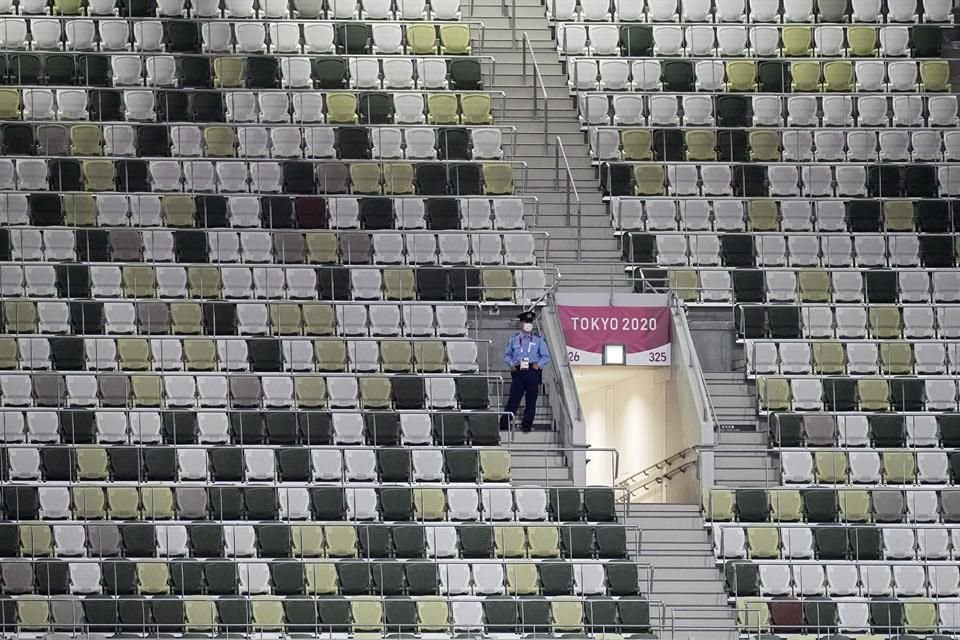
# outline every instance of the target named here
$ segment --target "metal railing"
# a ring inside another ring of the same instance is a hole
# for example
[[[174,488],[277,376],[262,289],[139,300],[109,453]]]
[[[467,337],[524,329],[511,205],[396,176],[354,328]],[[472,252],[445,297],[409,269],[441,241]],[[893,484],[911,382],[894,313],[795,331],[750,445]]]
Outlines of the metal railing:
[[[528,34],[525,31],[522,36],[522,76],[525,85],[528,77],[527,68],[527,58],[529,49],[529,56],[533,69],[534,82],[531,84],[532,90],[533,108],[534,112],[539,112],[539,104],[537,90],[539,84],[539,89],[542,94],[543,106],[544,130],[544,152],[548,149],[549,134],[550,130],[549,123],[549,99],[544,80],[541,72]]]
[[[641,494],[650,486],[661,484],[665,481],[669,480],[675,475],[685,472],[688,468],[697,463],[697,448],[691,446],[628,476],[616,483],[618,487],[625,489],[626,494],[620,497],[621,500],[628,501]]]
[[[571,194],[575,200],[576,208],[576,256],[578,260],[582,258],[582,204],[561,139],[558,135],[555,139],[555,170],[554,175],[555,187],[560,188],[561,168],[561,159],[565,173],[566,182],[565,187],[565,221],[567,226],[571,226]]]

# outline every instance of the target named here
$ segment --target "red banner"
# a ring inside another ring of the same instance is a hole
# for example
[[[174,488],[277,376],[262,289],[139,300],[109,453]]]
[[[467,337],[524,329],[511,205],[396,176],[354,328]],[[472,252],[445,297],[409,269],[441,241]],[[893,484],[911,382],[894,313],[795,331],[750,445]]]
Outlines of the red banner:
[[[671,318],[669,309],[662,307],[630,307],[558,306],[557,310],[567,349],[567,360],[574,365],[602,365],[604,346],[622,346],[625,354],[624,364],[638,366],[664,366],[670,364],[671,350]]]

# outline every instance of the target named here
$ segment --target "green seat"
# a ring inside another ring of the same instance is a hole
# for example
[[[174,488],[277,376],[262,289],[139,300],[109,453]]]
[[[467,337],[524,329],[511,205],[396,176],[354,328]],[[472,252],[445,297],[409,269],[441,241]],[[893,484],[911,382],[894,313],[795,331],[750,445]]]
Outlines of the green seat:
[[[170,592],[169,581],[170,577],[169,573],[168,566],[165,562],[138,562],[136,566],[137,572],[137,592],[141,594],[148,594],[153,595],[162,594],[166,594]]]
[[[634,195],[665,195],[664,180],[664,167],[661,165],[636,165],[634,168]]]
[[[623,152],[623,159],[628,160],[637,161],[652,160],[652,135],[650,131],[645,129],[626,129],[621,132],[621,137]]]
[[[514,193],[513,169],[511,165],[506,163],[488,163],[482,165],[483,183],[483,190],[485,195],[510,195]]]
[[[550,599],[554,625],[554,630],[564,632],[573,633],[582,632],[583,626],[583,601],[580,597],[568,596],[556,596]]]
[[[950,92],[952,88],[949,81],[950,77],[950,70],[949,63],[944,60],[936,60],[932,61],[925,61],[920,63],[920,73],[921,83],[920,90],[928,92]]]
[[[429,632],[447,632],[449,629],[449,608],[446,600],[438,597],[419,597],[416,602],[418,623],[418,630],[420,633]]]
[[[410,342],[403,340],[380,341],[380,358],[384,372],[392,373],[401,372],[409,372],[413,370],[412,359],[413,361],[413,348]]]
[[[466,24],[446,24],[439,27],[440,47],[440,51],[441,55],[469,55],[471,52],[471,39],[470,26]]]
[[[185,623],[185,630],[189,632],[191,631],[202,632],[215,632],[217,627],[218,618],[215,600],[201,597],[185,597],[183,600]]]
[[[442,342],[432,341],[418,341],[414,343],[413,350],[416,371],[422,373],[437,373],[446,371],[446,352]]]
[[[6,370],[10,370],[19,368],[18,348],[15,338],[0,338],[0,369]]]
[[[200,305],[195,303],[179,303],[171,303],[170,310],[173,334],[190,335],[202,334],[203,330],[203,326],[202,311]]]
[[[110,519],[134,519],[139,517],[140,494],[135,487],[107,487],[107,503],[108,505],[107,514]]]
[[[121,370],[142,371],[149,370],[151,362],[151,353],[149,344],[146,339],[138,338],[121,338],[116,341]]]
[[[5,301],[3,305],[5,328],[8,333],[35,333],[37,329],[38,316],[36,307],[34,302],[22,301]]]
[[[392,407],[392,388],[389,378],[381,377],[360,377],[360,393],[363,407],[367,409],[385,409]]]
[[[317,524],[293,524],[290,529],[292,552],[295,557],[323,557],[324,553],[324,543],[323,528]],[[352,530],[352,527],[347,527]]]
[[[700,130],[694,129],[688,130],[685,134],[686,156],[686,161],[714,161],[717,159],[716,152],[716,135],[714,131],[710,130]]]
[[[319,376],[301,376],[295,378],[295,395],[298,406],[316,408],[326,406],[326,388],[324,378]]]
[[[884,379],[870,378],[857,379],[857,390],[859,398],[860,411],[888,411],[890,407],[888,382]]]
[[[314,264],[337,264],[339,261],[338,248],[338,242],[336,234],[331,232],[307,232],[305,235],[305,242],[307,250],[307,262]]]
[[[250,602],[253,623],[252,630],[256,632],[278,632],[284,630],[284,602],[281,598],[269,596],[258,595],[251,597]]]
[[[46,557],[52,555],[52,537],[50,528],[48,525],[36,523],[25,523],[19,525],[19,541],[20,555],[23,557]]]
[[[360,631],[372,632],[381,630],[383,626],[383,614],[382,603],[379,598],[358,596],[351,598],[350,602],[353,619],[353,626],[354,632]]]
[[[462,120],[463,124],[479,125],[490,124],[494,121],[491,112],[491,101],[489,95],[485,94],[464,94],[460,96],[460,101],[462,112]]]
[[[802,302],[814,303],[831,302],[830,275],[828,272],[819,270],[805,269],[798,272],[798,283],[800,298]]]
[[[196,227],[196,202],[192,196],[176,195],[164,195],[161,199],[165,222],[167,226],[176,227]]]
[[[869,522],[871,518],[870,494],[866,491],[862,490],[846,490],[839,492],[839,496],[840,518],[842,522]]]
[[[883,203],[884,220],[887,231],[893,231],[912,232],[915,230],[914,219],[914,208],[912,203],[908,201],[892,200]]]
[[[759,398],[759,405],[762,410],[773,411],[788,410],[790,407],[790,387],[788,382],[785,378],[777,377],[759,377],[757,380],[757,387]]]
[[[303,322],[303,316],[300,305],[293,303],[277,303],[269,305],[270,323],[273,334],[285,336],[292,335],[300,335]],[[327,333],[316,333],[308,335],[332,335],[334,331],[333,308],[326,305],[307,305],[311,307],[321,307],[329,313],[328,322],[325,326]],[[325,330],[318,325],[319,330]]]
[[[16,603],[17,621],[9,620],[6,623],[11,624],[15,623],[22,629],[35,630],[47,630],[49,623],[49,601],[42,596],[22,595],[16,599]]]
[[[221,57],[213,59],[214,79],[214,86],[220,88],[239,88],[244,86],[243,58],[235,57]]]
[[[936,604],[932,600],[925,598],[908,598],[903,601],[903,607],[904,629],[908,634],[925,634],[934,633],[938,630],[937,619],[937,609]]]
[[[5,120],[18,120],[21,118],[20,99],[20,93],[15,89],[0,89],[0,119]]]
[[[790,71],[792,79],[792,91],[799,92],[805,92],[818,91],[820,88],[820,66],[818,62],[808,61],[793,61],[790,65]]]
[[[385,268],[382,272],[384,291],[384,295],[387,300],[413,300],[416,296],[415,278],[413,270],[408,268]]]
[[[194,267],[187,267],[188,283],[188,289],[191,297],[195,298],[212,299],[216,299],[220,297],[220,273],[218,267]]]
[[[414,193],[414,170],[412,165],[403,163],[384,164],[383,170],[384,194],[408,195]]]
[[[338,593],[338,578],[335,564],[328,562],[307,562],[303,564],[306,582],[306,592],[310,595],[332,595]]]
[[[535,595],[539,593],[539,576],[536,565],[528,563],[506,563],[507,591],[510,595],[521,596]]]
[[[509,482],[511,478],[511,456],[509,451],[504,449],[482,449],[479,454],[481,480],[484,482]]]
[[[458,112],[459,105],[456,94],[452,93],[435,93],[428,95],[427,99],[428,115],[428,122],[431,124],[458,124],[462,121]]]
[[[413,489],[414,509],[415,519],[419,521],[442,521],[445,517],[445,496],[443,492],[440,488],[432,487],[417,487]]]
[[[779,557],[779,531],[776,527],[762,526],[751,526],[746,529],[748,546],[748,556],[751,558],[775,558]]]
[[[814,371],[819,374],[840,374],[844,373],[845,367],[845,358],[843,346],[840,342],[832,341],[819,341],[813,343],[812,349],[814,364]]]
[[[406,53],[409,55],[428,55],[437,53],[437,34],[434,26],[429,24],[409,24],[406,28]]]
[[[381,173],[379,165],[369,164],[354,164],[350,166],[351,186],[352,193],[365,194],[380,194],[382,190],[381,187]]]
[[[183,341],[183,349],[186,365],[186,369],[192,371],[212,371],[216,369],[216,348],[213,339],[189,339]]]
[[[159,407],[162,402],[163,391],[162,393],[163,383],[161,376],[147,375],[135,375],[131,377],[131,384],[133,405],[139,407]]]
[[[757,73],[755,62],[742,60],[738,61],[726,61],[727,90],[739,92],[750,91],[757,91],[756,77]]]
[[[83,8],[81,0],[54,0],[53,7],[53,14],[58,15],[81,15],[83,12]]]
[[[791,25],[783,27],[781,35],[783,46],[783,57],[807,57],[811,55],[812,51],[811,44],[812,40],[811,28],[804,26]]]
[[[494,553],[497,558],[521,558],[526,556],[527,546],[524,528],[519,526],[500,526],[494,528]]]
[[[770,614],[766,601],[759,598],[738,598],[736,602],[737,614],[737,623],[740,630],[745,633],[765,633],[769,631],[770,625]]]
[[[824,63],[823,68],[823,90],[829,92],[850,92],[854,90],[853,80],[854,76],[853,67],[852,63],[848,61],[832,61]]]
[[[103,142],[102,133],[100,127],[95,125],[75,125],[70,128],[71,154],[81,156],[98,156],[102,155],[102,146]]]
[[[156,272],[151,266],[140,266],[126,265],[122,267],[122,283],[124,291],[124,296],[130,298],[137,298],[156,297]]]
[[[77,478],[81,480],[106,480],[109,475],[108,466],[109,466],[107,450],[101,447],[84,447],[76,450],[76,468]]]
[[[831,451],[816,451],[814,455],[815,476],[818,483],[835,484],[843,484],[847,483],[847,460],[846,456],[843,452]]]
[[[338,92],[326,94],[327,122],[333,124],[351,124],[358,122],[357,109],[357,98],[356,94],[348,92]]]
[[[67,225],[84,226],[93,226],[97,225],[97,215],[96,200],[94,196],[89,194],[65,194],[63,197],[64,223]]]
[[[910,375],[913,371],[913,358],[912,345],[908,343],[897,342],[893,343],[889,342],[880,343],[880,351],[881,369],[883,373],[893,375]]]
[[[769,500],[771,508],[771,520],[774,522],[798,522],[802,520],[802,503],[799,491],[790,489],[774,489],[769,491]]]
[[[698,271],[693,269],[671,269],[668,274],[670,290],[673,291],[676,296],[685,301],[694,302],[698,300],[699,289],[700,285]]]
[[[779,213],[776,201],[770,200],[749,200],[747,204],[747,218],[751,231],[779,231]],[[751,132],[751,138],[756,133],[767,133],[769,132]]]
[[[901,337],[901,330],[902,328],[900,310],[896,307],[883,305],[870,305],[868,316],[871,337],[882,339],[897,339]]]
[[[916,460],[912,452],[894,451],[886,451],[882,453],[884,481],[888,484],[914,484],[916,481]]]
[[[527,537],[530,557],[535,558],[559,557],[559,531],[557,527],[549,526],[527,526]]]
[[[324,340],[314,340],[314,353],[318,370],[324,372],[343,372],[347,370],[347,356],[346,343],[341,340],[334,340],[324,339]]]
[[[723,522],[732,521],[734,518],[734,493],[728,489],[712,488],[704,488],[702,492],[702,506],[703,516],[705,521]]]
[[[174,518],[174,510],[173,489],[166,487],[142,487],[140,491],[144,517],[148,519],[165,520]]]
[[[852,57],[872,57],[877,56],[878,52],[877,43],[877,32],[874,27],[862,26],[852,26],[846,29],[848,48],[848,55]]]
[[[754,161],[769,162],[779,162],[781,158],[780,151],[780,138],[777,131],[765,130],[755,130],[750,132],[748,137],[750,152],[750,159]],[[776,201],[759,200],[761,201],[750,201],[749,205],[756,203],[767,203],[766,207],[772,207],[774,211],[773,221],[778,223],[778,215],[776,215]],[[752,227],[754,231],[761,230],[769,230],[776,231],[780,229],[778,225],[771,229],[759,229]]]
[[[108,160],[84,160],[82,163],[82,171],[84,182],[84,190],[89,191],[115,191],[116,170],[113,162]]]
[[[104,493],[102,489],[98,487],[73,487],[71,490],[72,499],[74,506],[74,513],[76,517],[86,519],[103,519],[107,513]]]
[[[508,269],[484,269],[482,273],[483,299],[486,301],[494,301],[509,302],[513,300],[514,294],[514,284],[512,272]]]
[[[236,152],[235,148],[236,140],[233,128],[224,126],[208,126],[203,131],[203,139],[206,150],[207,157],[236,157]]]

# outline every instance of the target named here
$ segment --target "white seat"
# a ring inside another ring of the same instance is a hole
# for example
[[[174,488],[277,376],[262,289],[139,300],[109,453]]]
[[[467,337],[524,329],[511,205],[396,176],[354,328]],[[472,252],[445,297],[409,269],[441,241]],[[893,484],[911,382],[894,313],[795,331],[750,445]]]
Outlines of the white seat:
[[[72,50],[90,50],[94,49],[94,40],[96,35],[95,26],[93,20],[74,19],[67,20],[65,26],[66,44],[66,48]]]
[[[853,123],[853,102],[851,98],[847,96],[827,96],[822,99],[823,121],[823,126],[851,126]]]
[[[887,64],[887,72],[889,79],[889,87],[890,91],[900,91],[905,92],[916,91],[918,88],[917,80],[918,74],[918,68],[917,64],[911,61],[892,61]]]
[[[558,52],[562,55],[587,55],[587,32],[586,27],[579,25],[564,24],[557,30]]]
[[[749,28],[750,53],[759,57],[772,56],[779,54],[780,49],[780,37],[779,28],[772,26],[754,26]],[[753,8],[756,2],[751,5]]]
[[[696,84],[697,90],[702,91],[719,91],[723,87],[725,76],[725,69],[723,61],[717,60],[705,61],[697,62],[695,66]]]
[[[732,57],[745,55],[747,50],[747,36],[748,32],[746,27],[725,25],[717,27],[716,34],[718,46],[718,53],[722,56],[732,56]]]
[[[783,19],[784,23],[799,23],[812,22],[814,17],[813,14],[813,4],[812,0],[784,0],[783,13]]]
[[[304,41],[304,53],[331,53],[335,52],[334,38],[335,37],[333,24],[329,23],[318,23],[314,24],[309,22],[304,25],[303,31]]]
[[[781,530],[781,535],[783,547],[783,553],[785,558],[799,559],[809,559],[814,557],[814,544],[813,533],[811,529],[804,527],[791,527]]]
[[[831,57],[843,55],[844,41],[845,39],[844,28],[839,26],[819,26],[814,30],[815,53],[819,56]]]
[[[633,90],[648,91],[657,90],[661,87],[660,76],[661,78],[661,69],[660,62],[656,60],[640,60],[631,62],[631,79],[630,88]]]
[[[715,48],[715,34],[713,26],[691,26],[686,28],[685,35],[687,56],[702,56],[711,55]]]
[[[301,53],[301,39],[300,26],[295,23],[272,22],[268,24],[268,28],[270,39],[270,48],[271,52],[282,53]]]
[[[666,56],[678,56],[682,55],[683,41],[684,32],[682,27],[670,25],[657,25],[652,28],[652,32],[654,43],[654,54]]]
[[[793,126],[818,126],[819,122],[817,116],[818,107],[816,98],[811,96],[795,96],[787,99],[788,125]],[[777,112],[779,116],[780,99],[774,98],[778,106]],[[757,122],[755,116],[755,123],[760,124],[765,124],[761,122]]]
[[[381,151],[385,147],[390,154],[399,149],[400,155],[410,159],[435,159],[437,155],[436,144],[436,130],[429,127],[408,128],[402,135],[400,129],[378,129],[373,132],[375,157],[377,151]],[[400,149],[402,139],[407,149]]]
[[[793,483],[809,483],[813,481],[813,463],[812,456],[806,452],[789,452],[785,451],[781,453],[781,467],[784,482]]]
[[[620,31],[618,26],[612,25],[590,25],[588,29],[590,43],[589,52],[593,55],[619,55],[620,50],[619,45],[619,39]],[[581,4],[583,7],[583,0]]]
[[[842,563],[838,564],[827,564],[825,567],[825,572],[828,584],[828,593],[832,596],[855,596],[859,595],[859,578],[857,567],[851,563]]]
[[[886,77],[884,61],[857,61],[855,65],[856,85],[857,91],[881,91],[886,88],[885,77]]]
[[[896,96],[892,98],[893,116],[893,122],[895,126],[923,126],[923,99],[919,96]],[[861,99],[861,109],[863,100]]]
[[[603,60],[599,62],[599,71],[600,79],[599,88],[602,90],[626,90],[629,84],[629,80],[630,66],[628,61],[624,60]],[[579,81],[580,77],[578,72],[577,78]],[[577,63],[581,62],[578,58]]]
[[[417,83],[418,87],[424,89],[444,89],[448,88],[446,61],[441,59],[437,60],[430,59],[416,58]]]
[[[362,58],[351,58],[349,61],[349,66],[350,86],[356,88],[370,88],[377,89],[381,87],[380,74],[380,65],[378,59]],[[309,67],[308,69],[308,79],[309,77]]]
[[[373,54],[400,54],[404,52],[403,43],[403,32],[400,25],[392,24],[376,24],[372,26]]]
[[[382,64],[383,74],[383,79],[382,84],[384,89],[409,89],[414,87],[414,69],[413,60],[406,58],[391,58],[383,60]]]
[[[712,535],[714,543],[715,553],[719,558],[742,558],[746,556],[746,542],[744,530],[740,527],[732,526],[720,526],[714,523]]]
[[[870,627],[869,620],[869,610],[868,603],[864,602],[839,602],[837,605],[837,611],[839,622],[841,632],[864,632],[869,631]]]
[[[335,140],[335,136],[333,130],[329,127],[305,127],[303,139],[307,157],[316,158],[329,158],[336,157]],[[293,148],[287,149],[292,152]]]
[[[852,6],[853,10],[852,17],[852,21],[857,22],[878,22],[880,15],[880,0],[852,0]]]

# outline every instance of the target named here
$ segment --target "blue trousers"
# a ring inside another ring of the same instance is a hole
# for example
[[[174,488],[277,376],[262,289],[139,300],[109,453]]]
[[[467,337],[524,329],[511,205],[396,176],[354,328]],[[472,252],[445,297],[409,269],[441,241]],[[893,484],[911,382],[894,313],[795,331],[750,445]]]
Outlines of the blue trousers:
[[[535,416],[537,399],[542,376],[542,370],[527,369],[527,370],[513,370],[508,400],[505,410],[512,415],[516,415],[521,401],[525,396],[525,404],[522,424],[523,428],[532,428]],[[503,416],[501,423],[501,428],[507,428],[507,417]]]

